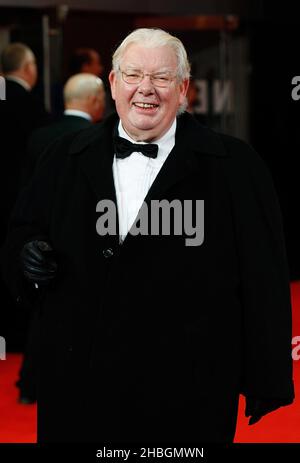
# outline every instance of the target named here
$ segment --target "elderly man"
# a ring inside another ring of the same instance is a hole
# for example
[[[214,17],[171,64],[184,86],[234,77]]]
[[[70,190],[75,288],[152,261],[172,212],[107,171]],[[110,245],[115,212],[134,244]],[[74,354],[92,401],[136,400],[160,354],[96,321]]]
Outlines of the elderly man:
[[[5,250],[4,270],[16,298],[36,298],[40,317],[39,417],[38,430],[39,441],[166,442],[230,442],[234,438],[239,394],[243,393],[248,401],[246,413],[254,423],[265,413],[293,401],[289,286],[279,210],[269,174],[257,154],[243,142],[202,127],[184,109],[190,69],[184,47],[178,39],[161,30],[137,29],[124,40],[114,54],[110,82],[118,114],[79,134],[64,137],[45,155],[32,183],[16,205]],[[190,231],[196,222],[198,239],[193,241]],[[161,209],[158,218],[154,213],[159,203]],[[17,265],[21,256],[22,275]]]

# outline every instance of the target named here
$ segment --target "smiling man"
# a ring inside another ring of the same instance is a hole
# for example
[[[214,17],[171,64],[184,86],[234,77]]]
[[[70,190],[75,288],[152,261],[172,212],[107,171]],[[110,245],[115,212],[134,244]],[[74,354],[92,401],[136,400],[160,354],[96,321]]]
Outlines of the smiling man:
[[[17,203],[4,250],[4,274],[17,300],[36,304],[39,310],[40,338],[39,342],[38,441],[145,442],[231,442],[234,437],[240,392],[245,395],[250,424],[257,422],[263,415],[293,401],[289,283],[280,214],[271,179],[262,161],[252,148],[241,141],[209,130],[184,111],[190,68],[183,44],[165,31],[154,29],[138,29],[125,38],[113,56],[113,67],[109,78],[117,112],[101,124],[62,138],[45,153],[32,181]],[[199,201],[204,205],[204,239],[194,246],[186,246],[186,229],[175,222],[177,216],[186,219]],[[100,205],[105,202],[116,207],[115,224],[107,234],[98,229]],[[168,213],[168,234],[159,223],[152,228],[151,204],[164,204],[163,214]],[[138,226],[140,210],[146,210],[150,233],[131,233]],[[169,213],[172,204],[179,208],[189,205],[189,214]]]
[[[123,127],[129,136],[138,141],[154,141],[165,135],[175,120],[179,107],[185,104],[189,78],[189,67],[187,61],[181,64],[182,69],[178,69],[177,62],[176,50],[168,45],[159,45],[158,37],[154,36],[151,43],[150,39],[143,47],[136,42],[130,43],[130,36],[115,54],[113,60],[113,70],[110,74],[110,80],[113,97],[116,103],[116,108],[122,122]]]

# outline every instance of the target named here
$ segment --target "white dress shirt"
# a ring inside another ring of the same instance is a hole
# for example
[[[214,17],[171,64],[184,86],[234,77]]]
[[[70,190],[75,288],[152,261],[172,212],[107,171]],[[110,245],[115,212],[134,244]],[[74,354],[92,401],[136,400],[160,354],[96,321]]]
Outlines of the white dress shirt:
[[[157,158],[150,158],[138,152],[133,152],[131,155],[124,159],[114,157],[113,166],[113,174],[117,200],[119,224],[119,232],[120,240],[123,241],[134,222],[138,214],[140,208],[151,186],[162,166],[175,144],[176,118],[172,125],[165,135],[153,143],[158,144],[158,153]],[[124,130],[120,121],[118,128],[119,136],[124,138],[135,144],[139,143],[144,145],[144,142],[137,142],[131,138]]]

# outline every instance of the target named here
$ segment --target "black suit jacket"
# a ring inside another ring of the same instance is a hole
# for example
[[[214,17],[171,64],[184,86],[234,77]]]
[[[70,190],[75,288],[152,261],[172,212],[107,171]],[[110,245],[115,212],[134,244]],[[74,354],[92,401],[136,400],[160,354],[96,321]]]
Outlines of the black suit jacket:
[[[64,115],[57,121],[50,125],[38,129],[34,131],[29,139],[28,146],[28,162],[26,168],[26,181],[29,180],[41,155],[46,150],[47,146],[57,139],[68,133],[77,131],[91,126],[92,122],[80,116],[70,115]]]
[[[185,114],[178,118],[175,146],[159,172],[145,199],[150,206],[152,200],[205,200],[204,242],[199,246],[185,246],[185,235],[134,236],[129,234],[121,246],[117,235],[98,236],[95,225],[99,217],[96,207],[99,200],[108,199],[116,203],[112,167],[113,157],[112,132],[118,119],[114,115],[100,125],[60,139],[43,158],[32,182],[18,201],[3,256],[4,273],[16,299],[25,298],[24,283],[17,266],[19,253],[25,241],[37,237],[46,237],[54,248],[59,268],[56,282],[46,290],[40,307],[40,342],[38,435],[40,441],[131,441],[136,442],[231,441],[234,436],[239,395],[269,398],[280,397],[292,403],[293,397],[291,342],[291,319],[289,283],[281,221],[277,200],[268,171],[256,153],[242,141],[203,128],[192,116]]]

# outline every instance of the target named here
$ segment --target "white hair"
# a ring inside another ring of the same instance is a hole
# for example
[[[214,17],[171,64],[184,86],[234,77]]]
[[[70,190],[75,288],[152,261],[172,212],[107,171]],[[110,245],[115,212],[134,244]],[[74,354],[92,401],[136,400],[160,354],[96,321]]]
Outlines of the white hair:
[[[69,78],[64,86],[63,95],[64,93],[64,100],[65,104],[70,102],[75,99],[84,99],[91,95],[97,95],[100,88],[104,89],[102,80],[98,77],[92,74],[88,73],[79,73],[74,75]]]
[[[177,58],[177,77],[180,82],[190,77],[190,66],[185,48],[181,41],[176,37],[161,29],[149,28],[140,28],[135,30],[126,37],[115,51],[112,60],[112,66],[114,71],[120,71],[120,63],[125,52],[128,46],[132,44],[138,44],[148,48],[152,48],[168,46],[174,50]]]

